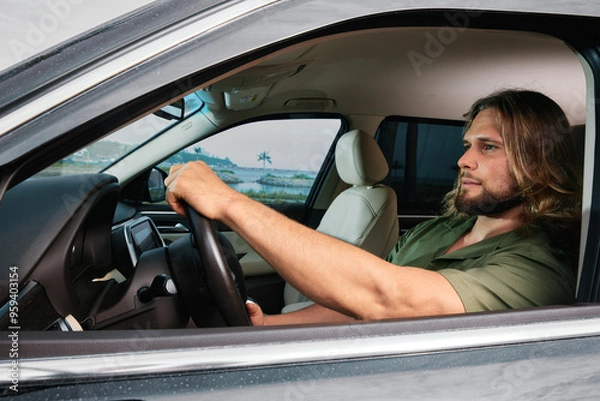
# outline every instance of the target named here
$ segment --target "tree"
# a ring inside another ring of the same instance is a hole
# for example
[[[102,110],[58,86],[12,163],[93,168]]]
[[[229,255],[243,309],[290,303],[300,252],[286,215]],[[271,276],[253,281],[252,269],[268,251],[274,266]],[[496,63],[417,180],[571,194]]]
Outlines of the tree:
[[[267,163],[272,164],[271,158],[268,153],[267,151],[263,151],[258,155],[258,159],[259,163],[261,160],[263,163],[263,169],[267,168],[266,167],[266,162],[269,162]]]
[[[198,161],[199,157],[202,153],[202,148],[200,147],[196,147],[195,146],[194,151],[197,155],[197,159]]]

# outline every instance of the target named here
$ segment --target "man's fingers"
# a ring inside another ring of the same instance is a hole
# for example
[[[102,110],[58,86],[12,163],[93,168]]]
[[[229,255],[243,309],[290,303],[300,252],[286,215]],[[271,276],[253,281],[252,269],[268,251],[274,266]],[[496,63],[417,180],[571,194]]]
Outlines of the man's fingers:
[[[261,309],[257,304],[252,301],[247,301],[246,304],[246,308],[251,321],[252,321],[253,326],[260,326],[264,325],[264,315]]]
[[[246,304],[246,308],[250,316],[255,316],[259,314],[260,314],[261,311],[259,306],[254,302],[250,301],[247,301]]]
[[[169,175],[165,178],[164,183],[167,188],[168,188],[171,183],[175,178],[177,175],[176,173],[184,166],[182,165],[174,165],[170,167],[169,171]]]
[[[164,179],[164,184],[166,188],[166,194],[165,199],[174,211],[181,215],[185,216],[185,210],[181,205],[180,201],[182,194],[179,194],[175,187],[177,177],[181,174],[183,165],[175,165],[170,168],[169,174],[165,180]]]
[[[217,220],[222,216],[223,204],[226,204],[231,197],[231,193],[235,191],[222,182],[206,163],[199,161],[186,163],[185,165],[176,165],[171,167],[169,176],[165,179],[164,183],[166,187],[166,200],[173,210],[181,215],[185,215],[181,203],[186,202],[192,207],[200,213],[209,218]]]
[[[175,164],[170,167],[169,174],[173,174],[174,173],[183,167],[183,164]]]

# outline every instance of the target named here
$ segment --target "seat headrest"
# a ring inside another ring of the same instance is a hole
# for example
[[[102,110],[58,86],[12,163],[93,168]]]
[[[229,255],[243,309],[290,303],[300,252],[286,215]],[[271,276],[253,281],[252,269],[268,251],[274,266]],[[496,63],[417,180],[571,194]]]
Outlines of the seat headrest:
[[[375,184],[382,180],[387,176],[389,169],[387,162],[380,148],[374,138],[360,130],[353,130],[343,135],[339,140],[336,146],[335,156],[336,158],[336,167],[340,177],[343,181],[351,185],[370,186]]]

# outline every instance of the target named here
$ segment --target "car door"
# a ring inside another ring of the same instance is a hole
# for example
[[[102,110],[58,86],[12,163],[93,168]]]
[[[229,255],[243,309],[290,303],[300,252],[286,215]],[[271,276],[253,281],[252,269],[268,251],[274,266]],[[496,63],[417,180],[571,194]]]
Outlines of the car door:
[[[532,399],[554,396],[558,399],[597,399],[599,327],[597,306],[586,305],[369,323],[321,326],[192,330],[140,330],[76,333],[44,332],[3,335],[3,350],[17,349],[19,361],[12,357],[2,360],[5,387],[11,384],[10,369],[18,364],[24,399],[107,396],[148,398],[177,397],[189,400],[193,392],[204,393],[205,398],[256,398],[320,399],[333,393],[330,398],[419,398]],[[586,286],[579,301],[598,302],[598,183],[597,142],[599,54],[598,7],[586,2],[554,3],[537,1],[505,2],[469,7],[451,1],[452,8],[441,9],[439,2],[422,2],[417,10],[411,1],[330,2],[317,0],[304,2],[289,1],[205,2],[195,10],[191,2],[160,2],[164,9],[154,10],[140,20],[131,19],[139,29],[157,20],[171,22],[167,34],[145,37],[133,46],[156,45],[142,48],[134,62],[135,52],[110,52],[110,74],[83,66],[48,80],[43,71],[57,59],[64,61],[78,54],[67,46],[27,73],[45,83],[32,89],[18,73],[3,79],[4,90],[12,80],[23,83],[21,95],[35,97],[12,103],[3,98],[3,104],[9,104],[0,141],[3,190],[70,152],[189,91],[277,48],[273,43],[280,40],[306,40],[306,35],[339,34],[375,27],[410,28],[424,25],[418,49],[422,68],[442,62],[443,51],[459,43],[463,29],[487,30],[492,37],[508,30],[552,35],[576,50],[586,75],[586,180],[584,209],[587,220],[582,229],[582,265],[586,268],[581,276]],[[169,9],[191,18],[195,34],[155,44],[183,26],[183,19],[168,20]],[[427,100],[455,85],[452,75],[448,75],[433,94],[425,93]],[[474,65],[457,66],[471,77],[477,72],[487,78],[487,71],[477,70]],[[247,15],[236,14],[224,4],[252,8]],[[112,44],[111,27],[103,40]],[[62,85],[84,81],[87,87]],[[81,48],[95,48],[82,38]],[[388,53],[389,57],[403,57],[407,54]],[[534,375],[542,381],[531,385]]]

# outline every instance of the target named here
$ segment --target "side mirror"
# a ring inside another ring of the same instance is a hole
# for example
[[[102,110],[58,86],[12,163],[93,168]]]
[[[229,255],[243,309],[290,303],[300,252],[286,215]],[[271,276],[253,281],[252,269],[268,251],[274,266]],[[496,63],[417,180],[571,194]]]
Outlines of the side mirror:
[[[166,172],[156,167],[154,167],[150,172],[147,182],[147,186],[149,198],[148,201],[152,203],[160,202],[165,200],[166,194],[166,188],[164,184],[164,181],[167,176]]]
[[[157,203],[165,200],[166,193],[166,189],[164,185],[164,179],[169,175],[164,170],[156,167],[146,171],[122,188],[121,200],[133,204],[141,204],[145,202],[152,203]]]

